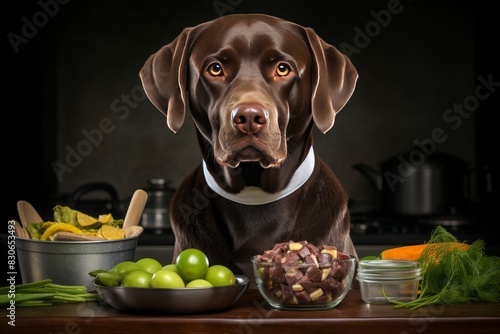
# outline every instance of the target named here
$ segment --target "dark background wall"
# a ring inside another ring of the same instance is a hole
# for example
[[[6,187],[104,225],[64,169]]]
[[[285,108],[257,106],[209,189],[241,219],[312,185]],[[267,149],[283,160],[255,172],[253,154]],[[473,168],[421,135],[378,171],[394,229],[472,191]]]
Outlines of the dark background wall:
[[[371,203],[377,199],[377,193],[362,176],[351,167],[356,163],[365,163],[377,167],[379,162],[389,157],[412,149],[414,141],[429,139],[434,128],[443,128],[448,138],[435,149],[461,157],[473,168],[491,165],[491,148],[495,131],[491,116],[497,110],[498,93],[494,92],[477,106],[470,106],[470,117],[462,117],[460,125],[454,128],[442,118],[448,110],[471,101],[482,78],[500,81],[492,45],[499,42],[493,8],[468,1],[459,2],[445,1],[438,6],[430,1],[333,1],[325,8],[325,1],[255,1],[247,0],[185,1],[69,1],[43,0],[16,2],[4,10],[4,52],[7,56],[3,121],[4,173],[2,177],[7,200],[2,207],[4,221],[16,217],[15,203],[20,199],[29,200],[44,212],[79,186],[88,182],[103,181],[113,184],[125,202],[135,189],[145,187],[147,178],[166,177],[174,188],[202,160],[194,136],[193,125],[188,121],[176,135],[166,127],[164,116],[144,97],[138,73],[148,56],[175,38],[183,28],[232,13],[263,13],[278,16],[315,29],[320,36],[349,55],[360,75],[357,88],[351,100],[337,118],[333,129],[326,134],[315,133],[315,149],[336,172],[354,202]]]

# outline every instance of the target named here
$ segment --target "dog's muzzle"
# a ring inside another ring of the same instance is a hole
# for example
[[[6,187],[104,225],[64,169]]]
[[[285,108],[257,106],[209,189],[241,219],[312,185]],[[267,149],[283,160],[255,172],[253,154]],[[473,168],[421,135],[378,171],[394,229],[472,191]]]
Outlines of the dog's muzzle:
[[[279,166],[286,156],[286,145],[277,123],[276,118],[271,116],[276,111],[270,111],[263,105],[259,103],[243,103],[245,102],[233,106],[227,113],[222,113],[221,126],[216,143],[214,146],[216,159],[220,165],[235,168],[242,162],[259,162],[263,168]]]

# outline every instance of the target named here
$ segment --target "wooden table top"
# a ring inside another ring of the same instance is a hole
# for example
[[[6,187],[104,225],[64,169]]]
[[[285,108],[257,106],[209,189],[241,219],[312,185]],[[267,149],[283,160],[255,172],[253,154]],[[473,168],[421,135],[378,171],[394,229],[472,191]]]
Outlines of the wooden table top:
[[[328,310],[304,311],[296,310],[290,311],[273,309],[263,299],[257,290],[248,289],[232,308],[222,311],[204,314],[155,314],[123,313],[101,303],[92,302],[29,308],[18,308],[12,312],[5,308],[0,311],[0,333],[133,333],[240,333],[283,333],[284,328],[291,333],[364,333],[446,333],[497,333],[500,328],[500,303],[472,303],[453,305],[440,305],[413,310],[405,309],[394,309],[390,304],[376,305],[365,304],[361,299],[359,290],[351,290],[343,301],[335,308]],[[13,319],[16,327],[12,326]]]

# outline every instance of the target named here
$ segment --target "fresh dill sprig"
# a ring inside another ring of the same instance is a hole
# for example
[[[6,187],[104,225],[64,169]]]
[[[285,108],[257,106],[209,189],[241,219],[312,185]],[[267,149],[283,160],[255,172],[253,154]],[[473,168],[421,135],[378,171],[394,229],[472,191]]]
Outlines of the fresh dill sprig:
[[[405,308],[416,309],[420,307],[438,304],[453,304],[469,302],[500,302],[500,257],[484,255],[484,240],[477,240],[473,242],[466,248],[453,247],[450,243],[459,241],[443,227],[439,226],[432,233],[428,243],[433,245],[424,249],[419,260],[422,268],[422,279],[420,283],[420,293],[416,299],[406,302],[389,301],[395,304],[394,308]]]

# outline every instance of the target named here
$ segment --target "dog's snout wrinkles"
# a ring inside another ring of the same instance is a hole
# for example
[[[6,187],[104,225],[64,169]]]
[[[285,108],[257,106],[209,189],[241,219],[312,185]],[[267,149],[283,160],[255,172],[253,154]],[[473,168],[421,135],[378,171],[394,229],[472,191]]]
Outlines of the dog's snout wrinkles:
[[[268,111],[263,108],[263,107],[255,105],[241,105],[232,110],[231,114],[232,122],[233,126],[239,131],[246,134],[254,134],[259,132],[266,124],[268,120],[269,116]]]

